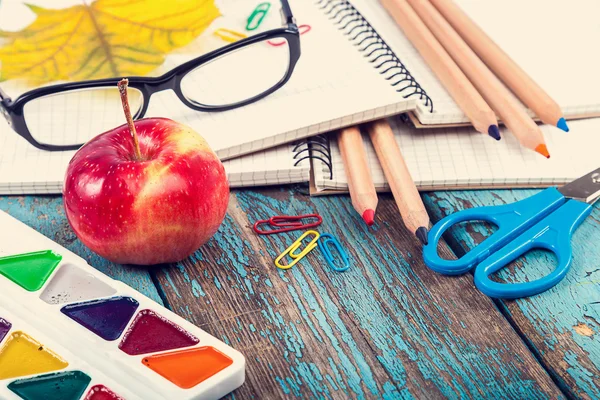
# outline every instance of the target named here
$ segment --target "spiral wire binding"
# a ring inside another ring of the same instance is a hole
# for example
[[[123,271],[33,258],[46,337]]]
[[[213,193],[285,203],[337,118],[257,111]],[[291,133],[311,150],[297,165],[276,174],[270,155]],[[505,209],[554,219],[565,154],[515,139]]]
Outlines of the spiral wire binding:
[[[433,101],[411,74],[410,72],[389,46],[366,19],[362,15],[348,0],[317,0],[316,3],[334,23],[350,40],[368,60],[379,73],[405,98],[416,96],[423,101],[425,106],[429,107],[429,111],[433,113]]]
[[[294,147],[293,150],[295,162],[294,166],[299,165],[304,159],[317,159],[327,166],[330,174],[330,180],[333,180],[333,172],[332,159],[329,139],[324,135],[320,135],[307,138],[301,141],[294,143]]]
[[[433,112],[433,101],[426,92],[414,78],[406,67],[389,46],[366,19],[362,15],[348,0],[316,0],[317,5],[350,40],[368,60],[379,73],[405,98],[416,96]],[[322,162],[329,170],[329,179],[333,180],[333,168],[330,144],[327,135],[320,135],[311,137],[295,143],[293,149],[295,162],[295,166],[299,165],[304,159],[316,159]],[[405,114],[400,117],[407,118]]]

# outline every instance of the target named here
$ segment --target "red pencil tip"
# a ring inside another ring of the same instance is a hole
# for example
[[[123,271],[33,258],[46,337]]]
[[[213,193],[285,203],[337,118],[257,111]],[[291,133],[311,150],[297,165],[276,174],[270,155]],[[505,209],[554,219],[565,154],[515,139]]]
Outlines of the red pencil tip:
[[[374,223],[374,219],[375,211],[371,209],[366,209],[368,210],[365,210],[362,216],[363,219],[368,226],[372,226]]]

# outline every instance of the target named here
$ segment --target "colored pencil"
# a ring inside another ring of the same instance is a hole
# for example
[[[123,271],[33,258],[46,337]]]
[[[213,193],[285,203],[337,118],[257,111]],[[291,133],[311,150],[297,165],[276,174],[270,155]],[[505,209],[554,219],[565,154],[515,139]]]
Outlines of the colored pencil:
[[[430,222],[428,215],[419,193],[407,167],[401,152],[394,137],[394,134],[387,120],[379,120],[365,125],[388,183],[390,186],[397,205],[406,227],[424,244],[428,244],[428,230]]]
[[[542,131],[528,114],[525,109],[510,92],[479,58],[460,36],[429,1],[423,0],[407,0],[418,15],[470,80],[479,92],[505,124],[517,138],[522,145],[541,154],[546,158],[550,158]]]
[[[430,0],[437,9],[488,67],[516,94],[519,99],[539,117],[542,122],[553,125],[567,132],[569,129],[558,104],[520,67],[472,20],[451,0]]]
[[[500,137],[496,116],[490,107],[430,31],[421,20],[406,0],[380,0],[383,6],[398,24],[407,37],[423,57],[429,66],[471,122],[477,131],[488,134],[499,141]]]
[[[353,207],[363,219],[368,226],[373,225],[375,212],[378,202],[378,198],[371,175],[366,152],[364,146],[360,129],[356,126],[342,129],[338,135],[338,142],[348,182],[349,190]]]

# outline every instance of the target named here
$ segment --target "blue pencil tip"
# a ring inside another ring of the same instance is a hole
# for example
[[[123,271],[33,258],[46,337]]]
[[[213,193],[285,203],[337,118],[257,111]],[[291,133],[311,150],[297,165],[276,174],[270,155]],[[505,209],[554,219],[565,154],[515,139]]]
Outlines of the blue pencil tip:
[[[569,132],[569,128],[565,119],[561,117],[557,123],[556,127],[557,126],[560,129],[566,132]]]
[[[501,138],[499,128],[497,125],[490,125],[488,129],[488,134],[493,138],[499,141]]]

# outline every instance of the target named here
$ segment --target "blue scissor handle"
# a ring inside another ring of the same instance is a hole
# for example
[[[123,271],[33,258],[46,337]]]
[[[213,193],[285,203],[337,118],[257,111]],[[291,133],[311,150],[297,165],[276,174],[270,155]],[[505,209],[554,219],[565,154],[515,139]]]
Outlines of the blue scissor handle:
[[[493,254],[476,267],[474,278],[476,287],[482,292],[490,297],[511,299],[535,295],[552,287],[564,278],[571,264],[572,252],[570,243],[573,232],[590,213],[592,209],[592,205],[575,200],[570,200],[559,208]],[[535,248],[541,248],[551,251],[557,256],[558,266],[553,272],[546,276],[530,282],[520,283],[501,283],[492,281],[489,277],[523,254]]]
[[[549,188],[521,201],[501,206],[490,206],[467,209],[447,216],[434,225],[429,234],[429,243],[423,248],[423,255],[426,265],[433,270],[442,274],[455,275],[467,272],[490,255],[504,246],[511,240],[515,238],[565,202],[564,196],[555,188]],[[493,234],[458,260],[445,260],[439,257],[437,247],[442,234],[453,225],[461,222],[479,220],[491,222],[498,226],[498,230]]]

